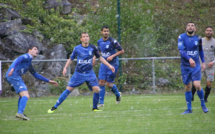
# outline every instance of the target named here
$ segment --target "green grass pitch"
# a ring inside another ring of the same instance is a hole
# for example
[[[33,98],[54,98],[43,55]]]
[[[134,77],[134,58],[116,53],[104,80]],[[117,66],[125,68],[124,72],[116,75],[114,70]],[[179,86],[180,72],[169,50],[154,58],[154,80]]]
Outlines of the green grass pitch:
[[[17,103],[18,97],[10,98],[0,98],[0,134],[67,134],[144,134],[211,134],[215,133],[215,94],[211,94],[209,97],[209,101],[206,105],[210,113],[204,114],[200,106],[200,102],[197,94],[193,103],[193,113],[186,115],[180,115],[186,108],[185,98],[183,93],[176,94],[143,95],[123,95],[121,104],[115,104],[115,95],[109,95],[105,97],[105,107],[101,108],[103,112],[92,112],[92,95],[88,96],[68,97],[61,105],[54,114],[48,114],[47,110],[53,106],[57,100],[58,96],[30,98],[24,113],[31,119],[28,121],[24,121],[14,118],[17,111]]]

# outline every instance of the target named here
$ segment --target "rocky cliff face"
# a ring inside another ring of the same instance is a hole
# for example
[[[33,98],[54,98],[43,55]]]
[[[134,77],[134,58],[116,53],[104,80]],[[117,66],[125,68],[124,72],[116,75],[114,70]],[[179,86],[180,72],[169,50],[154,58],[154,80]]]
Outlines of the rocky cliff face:
[[[36,45],[39,50],[39,55],[35,58],[36,60],[45,59],[66,59],[67,53],[63,45],[59,44],[51,45],[48,40],[44,39],[43,35],[36,31],[32,33],[27,33],[21,32],[26,29],[25,24],[31,22],[26,19],[21,19],[22,17],[15,11],[11,9],[9,5],[7,5],[0,3],[0,17],[1,21],[0,22],[0,60],[13,60],[17,57],[27,52],[26,48],[31,45]],[[34,66],[38,73],[50,79],[61,76],[62,72],[65,62],[33,62]],[[35,79],[29,72],[23,76],[23,78],[28,88],[35,89],[34,91],[30,92],[30,96],[39,96],[46,95],[50,93],[48,83],[43,82]],[[57,4],[55,0],[48,0],[47,2],[48,8],[56,8],[53,6],[58,6],[62,5],[64,7],[62,10],[62,14],[66,14],[71,12],[71,4],[66,0],[62,0],[62,2]],[[2,96],[7,96],[11,95],[10,87],[8,83],[5,81],[4,77],[8,68],[11,63],[2,63],[2,79],[3,83],[2,88],[3,88],[3,92]],[[3,23],[3,19],[8,21],[4,22]]]

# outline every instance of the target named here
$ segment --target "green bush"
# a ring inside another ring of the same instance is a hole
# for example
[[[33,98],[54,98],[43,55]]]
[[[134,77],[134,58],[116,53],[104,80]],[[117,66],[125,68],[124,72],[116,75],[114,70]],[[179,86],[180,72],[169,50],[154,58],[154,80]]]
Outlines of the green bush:
[[[56,87],[57,86],[50,85],[50,87],[49,87],[52,94],[57,95],[61,94],[66,88],[68,81],[67,83],[67,78],[63,77],[58,77],[54,79],[54,80],[60,85]]]

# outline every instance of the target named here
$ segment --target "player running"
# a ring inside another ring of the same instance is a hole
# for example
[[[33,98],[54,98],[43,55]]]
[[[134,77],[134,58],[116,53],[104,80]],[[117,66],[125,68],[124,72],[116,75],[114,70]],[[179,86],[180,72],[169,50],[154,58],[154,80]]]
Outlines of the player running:
[[[205,62],[207,66],[206,65],[206,69],[201,73],[205,76],[206,80],[206,85],[204,98],[205,102],[208,102],[208,100],[207,100],[211,90],[211,82],[214,81],[214,71],[215,55],[215,39],[213,37],[213,27],[211,26],[207,26],[205,32],[205,36],[206,37],[202,38],[202,43],[204,54]],[[192,102],[194,99],[194,95],[196,91],[195,87],[193,85],[192,90]]]
[[[116,96],[116,103],[118,104],[121,100],[121,94],[114,83],[114,79],[115,79],[119,64],[118,56],[124,53],[124,51],[118,42],[114,39],[110,37],[109,36],[109,27],[107,26],[103,26],[101,29],[102,38],[98,40],[98,49],[100,52],[103,58],[106,60],[115,68],[115,72],[113,72],[107,67],[102,63],[100,64],[99,75],[98,75],[100,90],[101,88],[99,95],[100,101],[98,105],[99,107],[103,107],[104,106],[105,88],[105,83],[107,87],[111,89],[111,90]],[[119,51],[117,52],[116,53],[116,48]]]
[[[188,22],[186,28],[186,33],[179,35],[178,40],[178,47],[181,57],[181,73],[183,82],[185,86],[185,97],[187,105],[187,110],[186,110],[181,114],[187,114],[192,113],[192,94],[191,89],[192,85],[191,82],[193,82],[193,85],[196,87],[198,96],[199,96],[201,102],[201,106],[204,113],[206,113],[209,111],[208,110],[205,105],[204,98],[204,93],[200,83],[201,81],[201,69],[199,57],[200,56],[202,63],[202,70],[206,69],[205,68],[205,64],[204,55],[202,47],[202,43],[201,38],[197,35],[195,34],[196,28],[194,23],[192,22]]]
[[[107,66],[112,72],[116,72],[115,71],[114,67],[109,64],[105,59],[100,56],[98,51],[96,47],[93,45],[88,43],[90,39],[88,33],[82,33],[81,36],[80,40],[83,43],[75,47],[63,70],[63,73],[64,77],[66,72],[68,67],[72,62],[77,56],[77,64],[75,70],[75,71],[68,84],[65,91],[61,94],[55,105],[50,109],[49,108],[48,113],[53,113],[62,102],[64,101],[74,88],[79,86],[85,82],[86,82],[88,86],[91,91],[93,90],[94,91],[93,102],[93,111],[102,111],[98,109],[97,106],[99,99],[99,92],[100,90],[98,81],[95,74],[93,70],[93,59],[94,55],[98,58],[99,58],[101,62]]]
[[[27,102],[29,98],[29,94],[26,86],[21,77],[23,75],[28,71],[36,78],[43,81],[48,82],[51,84],[55,85],[53,86],[58,86],[58,83],[52,80],[50,80],[42,76],[35,71],[34,68],[31,63],[32,62],[32,58],[38,55],[38,50],[36,46],[30,46],[28,49],[28,53],[25,54],[20,56],[14,60],[14,61],[10,66],[5,76],[8,83],[15,89],[16,93],[20,96],[18,100],[18,111],[16,115],[16,117],[24,120],[29,120],[29,118],[24,114],[23,113],[27,104]]]

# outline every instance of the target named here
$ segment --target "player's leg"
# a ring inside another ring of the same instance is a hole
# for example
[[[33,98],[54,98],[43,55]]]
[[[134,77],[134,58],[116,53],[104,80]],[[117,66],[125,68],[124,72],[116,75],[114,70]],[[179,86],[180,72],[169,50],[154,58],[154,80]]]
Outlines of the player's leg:
[[[194,101],[194,97],[196,90],[195,86],[192,84],[192,101]]]
[[[197,90],[197,93],[199,97],[201,102],[201,106],[204,113],[207,113],[208,111],[208,110],[205,105],[204,96],[204,92],[201,86],[201,71],[196,72],[194,75],[192,75],[193,84]]]
[[[101,63],[100,65],[98,78],[99,80],[99,86],[100,90],[99,95],[99,102],[98,106],[101,107],[105,106],[104,105],[104,100],[106,91],[105,90],[106,77],[107,75],[106,76],[107,72],[107,67],[103,64]]]
[[[187,109],[181,114],[187,114],[192,113],[192,97],[191,86],[192,88],[191,80],[190,69],[185,67],[181,66],[181,73],[183,82],[185,86],[184,91],[185,89],[185,98],[187,106]]]
[[[19,96],[18,103],[18,111],[16,115],[16,117],[24,120],[29,120],[29,118],[28,118],[24,115],[24,111],[27,104],[27,102],[29,98],[29,96],[26,85],[24,83],[21,77],[17,76],[18,77],[8,77],[6,78],[7,82],[11,85],[13,85],[13,87],[17,94],[19,94],[20,98]]]
[[[106,80],[99,80],[99,86],[100,90],[99,95],[99,102],[98,107],[104,107],[104,100],[106,91],[105,90],[105,86]]]
[[[48,110],[48,113],[54,113],[54,112],[58,107],[58,106],[62,104],[62,103],[68,96],[74,88],[69,86],[68,87],[67,85],[66,90],[63,91],[65,92],[62,92],[58,99],[56,103],[52,108]]]
[[[114,67],[115,69],[115,73],[114,73],[109,69],[107,73],[107,82],[106,83],[108,84],[106,84],[108,88],[110,88],[112,92],[116,95],[116,102],[117,104],[120,103],[121,99],[121,94],[118,90],[117,86],[114,84],[114,80],[116,76],[116,74],[118,70],[118,66],[116,64]]]
[[[16,115],[17,118],[20,118],[24,120],[29,120],[29,117],[28,119],[24,113],[25,107],[26,109],[27,102],[29,98],[29,94],[28,91],[22,91],[19,93],[20,97],[18,105],[18,111]]]
[[[111,83],[107,82],[107,85],[115,95],[116,97],[116,104],[119,104],[121,100],[121,94],[118,90],[117,86],[113,83]]]
[[[92,88],[94,93],[93,98],[93,109],[92,110],[96,112],[97,111],[103,111],[98,109],[99,95],[100,90],[99,86],[93,86]]]
[[[52,108],[48,110],[48,113],[54,113],[54,112],[58,107],[58,106],[62,104],[62,103],[68,96],[74,88],[74,87],[78,87],[79,86],[85,82],[85,77],[84,77],[80,74],[75,72],[68,83],[68,84],[65,91],[61,93],[61,94],[58,99],[56,103]]]
[[[206,75],[206,83],[205,94],[204,98],[205,102],[208,102],[208,100],[207,100],[211,90],[211,82],[214,81],[214,68],[213,67],[209,69],[205,69]]]
[[[211,81],[207,81],[206,84],[205,92],[204,99],[205,102],[208,102],[208,100],[207,100],[211,90]]]
[[[89,74],[86,78],[87,82],[86,80],[87,86],[90,88],[88,89],[94,92],[93,99],[93,106],[92,110],[95,111],[101,111],[103,110],[99,110],[97,104],[98,106],[99,98],[99,94],[100,90],[98,80],[95,74]]]
[[[186,85],[185,86],[185,98],[187,106],[187,110],[186,110],[181,114],[187,114],[192,113],[192,95],[191,88],[192,84],[190,83]]]

